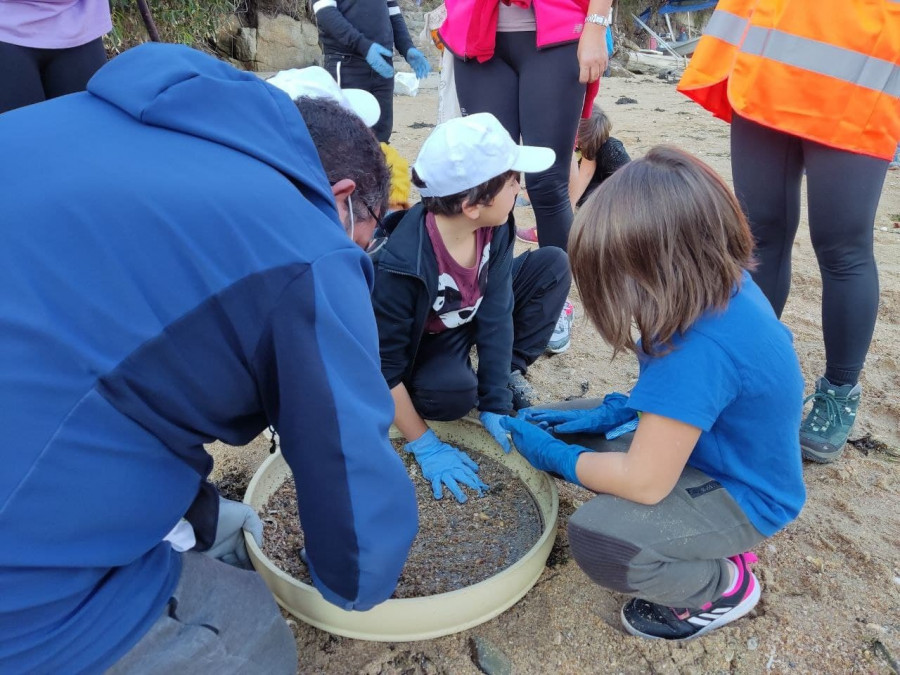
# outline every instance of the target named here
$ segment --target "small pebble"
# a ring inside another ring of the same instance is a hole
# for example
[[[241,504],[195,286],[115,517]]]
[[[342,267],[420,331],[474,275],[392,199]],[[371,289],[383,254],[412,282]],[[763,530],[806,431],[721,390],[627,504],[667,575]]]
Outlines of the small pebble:
[[[747,648],[749,651],[753,651],[757,649],[759,645],[759,640],[755,637],[751,637],[747,642]]]

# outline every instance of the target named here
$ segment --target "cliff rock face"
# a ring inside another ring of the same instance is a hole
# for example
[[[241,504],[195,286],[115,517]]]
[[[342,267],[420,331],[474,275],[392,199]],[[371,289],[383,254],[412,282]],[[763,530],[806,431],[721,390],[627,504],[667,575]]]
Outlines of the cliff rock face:
[[[256,11],[255,20],[236,20],[225,22],[216,36],[216,50],[235,64],[254,71],[269,72],[312,65],[322,65],[323,59],[315,23],[304,17],[297,20],[285,14],[270,15],[262,11]],[[425,23],[424,16],[434,2],[417,6],[413,0],[403,0],[401,6],[411,35],[415,43],[427,56],[435,68],[439,62],[439,54],[432,44],[430,37],[421,38]],[[394,63],[398,70],[409,70],[401,56],[397,56]]]
[[[304,19],[297,21],[285,15],[270,17],[260,13],[256,33],[255,69],[259,71],[273,71],[322,64],[322,53],[318,40],[318,31],[314,24]]]

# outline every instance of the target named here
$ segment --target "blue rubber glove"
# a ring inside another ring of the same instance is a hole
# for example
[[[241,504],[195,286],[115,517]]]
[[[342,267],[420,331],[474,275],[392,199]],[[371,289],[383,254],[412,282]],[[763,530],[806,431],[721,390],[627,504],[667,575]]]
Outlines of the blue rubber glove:
[[[482,411],[479,416],[481,422],[484,427],[501,447],[505,453],[509,453],[511,449],[507,432],[502,426],[501,421],[504,416],[492,412]]]
[[[555,438],[546,431],[519,418],[503,417],[501,423],[503,427],[512,434],[513,442],[520,453],[537,469],[553,473],[576,485],[581,485],[576,474],[576,465],[579,454],[591,451],[581,446],[568,444]]]
[[[392,63],[392,59],[393,55],[392,51],[377,43],[373,43],[370,47],[365,57],[367,62],[374,71],[379,75],[385,78],[392,78],[394,71]]]
[[[605,396],[602,404],[592,409],[572,410],[558,410],[534,408],[519,410],[518,418],[536,424],[541,428],[557,434],[584,433],[606,434],[637,418],[637,412],[626,406],[628,397],[623,394],[614,392]]]
[[[419,50],[412,46],[405,55],[406,60],[412,68],[417,78],[421,80],[427,76],[431,70],[431,66],[424,54]]]
[[[446,486],[459,503],[467,502],[467,497],[457,483],[461,483],[477,491],[480,497],[488,486],[477,477],[478,466],[467,454],[450,445],[440,441],[431,429],[430,429],[418,439],[405,445],[405,450],[414,454],[425,478],[431,482],[434,499],[441,499],[443,495],[442,487]]]

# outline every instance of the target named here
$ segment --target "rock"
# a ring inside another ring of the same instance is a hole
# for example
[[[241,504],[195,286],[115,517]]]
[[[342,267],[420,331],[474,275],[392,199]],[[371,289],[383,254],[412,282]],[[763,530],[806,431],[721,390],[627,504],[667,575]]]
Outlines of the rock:
[[[256,61],[257,45],[257,29],[244,27],[241,27],[238,32],[233,41],[233,57],[241,61],[248,63],[253,63]]]
[[[292,68],[299,68],[322,63],[322,53],[318,43],[318,31],[315,25],[305,20],[297,21],[285,15],[270,17],[259,13],[256,46],[254,62],[257,70],[276,71]]]
[[[633,78],[636,76],[630,71],[617,59],[612,59],[609,63],[610,71],[608,77],[614,77]]]
[[[614,102],[617,104],[634,104],[638,103],[638,100],[628,97],[622,96]]]
[[[218,25],[213,41],[216,51],[220,54],[226,57],[234,57],[234,49],[233,42],[241,27],[240,21],[236,15],[231,14]]]
[[[512,664],[508,657],[495,645],[487,639],[475,636],[470,638],[469,643],[472,661],[481,671],[487,675],[512,675]]]
[[[754,651],[758,648],[759,644],[758,638],[754,637],[750,637],[747,642],[747,649],[750,651]]]

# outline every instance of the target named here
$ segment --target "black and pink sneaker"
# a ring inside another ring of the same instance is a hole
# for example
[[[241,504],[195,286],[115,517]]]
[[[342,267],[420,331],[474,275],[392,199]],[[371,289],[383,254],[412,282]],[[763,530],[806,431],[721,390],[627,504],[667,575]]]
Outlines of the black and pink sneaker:
[[[735,590],[698,609],[674,608],[635,598],[626,603],[621,612],[621,619],[626,631],[633,635],[653,639],[664,639],[678,641],[688,640],[700,636],[746,615],[758,603],[760,596],[760,584],[747,565],[758,561],[753,553],[748,552],[729,558],[738,568],[738,582]]]

